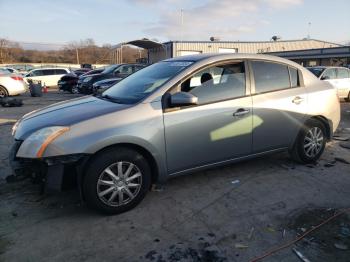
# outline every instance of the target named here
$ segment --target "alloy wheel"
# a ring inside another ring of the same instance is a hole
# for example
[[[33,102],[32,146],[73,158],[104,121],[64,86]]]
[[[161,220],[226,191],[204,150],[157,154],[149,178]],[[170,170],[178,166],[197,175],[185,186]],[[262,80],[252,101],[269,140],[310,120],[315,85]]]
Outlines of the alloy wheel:
[[[313,127],[309,129],[305,136],[304,141],[304,149],[306,156],[312,158],[316,156],[321,150],[323,146],[324,138],[321,128],[317,127]]]
[[[132,201],[138,194],[141,188],[142,184],[142,174],[139,168],[135,164],[128,162],[122,161],[113,164],[104,169],[104,170],[100,175],[97,184],[97,194],[100,200],[107,205],[112,206],[120,206],[125,205]]]

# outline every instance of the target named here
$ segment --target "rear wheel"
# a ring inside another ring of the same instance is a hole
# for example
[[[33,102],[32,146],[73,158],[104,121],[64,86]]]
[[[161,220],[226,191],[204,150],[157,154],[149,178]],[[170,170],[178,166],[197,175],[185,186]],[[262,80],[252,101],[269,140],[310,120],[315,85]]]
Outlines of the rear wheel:
[[[324,125],[320,121],[313,119],[308,120],[300,131],[293,147],[290,153],[291,153],[292,158],[298,162],[303,163],[310,163],[314,162],[318,160],[322,154],[324,150],[326,142],[326,129]]]
[[[5,87],[1,86],[0,87],[0,98],[3,98],[8,96],[9,95],[8,92]]]
[[[116,149],[109,149],[97,155],[92,161],[87,169],[86,175],[83,182],[83,191],[88,205],[94,209],[109,214],[116,214],[128,211],[136,206],[143,199],[150,187],[151,179],[150,169],[148,164],[144,157],[136,151],[126,148],[120,148]]]

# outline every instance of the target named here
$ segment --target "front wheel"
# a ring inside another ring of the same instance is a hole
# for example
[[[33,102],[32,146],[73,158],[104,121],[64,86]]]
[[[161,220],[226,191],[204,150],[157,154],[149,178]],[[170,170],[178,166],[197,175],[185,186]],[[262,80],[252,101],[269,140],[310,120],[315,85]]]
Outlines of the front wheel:
[[[300,131],[293,147],[290,153],[293,159],[298,162],[308,164],[306,163],[311,163],[315,162],[319,159],[323,152],[325,148],[326,140],[326,130],[324,125],[320,121],[313,119],[306,122]]]
[[[79,92],[78,88],[74,86],[74,87],[71,88],[71,93],[74,94],[78,94]]]
[[[86,175],[83,182],[83,191],[88,205],[94,209],[109,214],[116,214],[128,211],[136,206],[143,199],[150,187],[151,179],[150,168],[145,158],[136,151],[126,148],[110,149],[98,154],[90,163],[87,169]]]

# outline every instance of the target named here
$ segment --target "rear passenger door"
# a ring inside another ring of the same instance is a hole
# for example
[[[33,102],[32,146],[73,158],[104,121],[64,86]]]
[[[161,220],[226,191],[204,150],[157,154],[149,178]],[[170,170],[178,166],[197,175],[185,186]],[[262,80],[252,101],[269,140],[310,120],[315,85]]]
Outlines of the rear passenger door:
[[[283,64],[267,61],[257,60],[250,62],[252,86],[253,120],[253,153],[257,153],[261,152],[290,146],[294,141],[304,121],[307,108],[307,94],[306,90],[303,86],[301,73],[295,68]]]
[[[45,84],[47,86],[53,86],[57,85],[57,81],[55,82],[56,77],[55,76],[55,70],[53,69],[43,69],[44,76],[43,77],[42,82],[43,86]]]

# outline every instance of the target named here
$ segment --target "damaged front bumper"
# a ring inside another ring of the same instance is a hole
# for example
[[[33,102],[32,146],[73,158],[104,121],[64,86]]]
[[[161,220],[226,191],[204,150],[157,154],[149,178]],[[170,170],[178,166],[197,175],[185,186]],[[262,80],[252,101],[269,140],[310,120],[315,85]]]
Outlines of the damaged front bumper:
[[[31,177],[35,181],[41,183],[45,186],[45,190],[52,191],[61,191],[80,184],[81,179],[84,166],[89,158],[89,155],[85,154],[76,154],[37,159],[21,158],[16,157],[17,152],[22,142],[17,140],[13,145],[10,151],[9,162],[15,176],[26,176]]]

